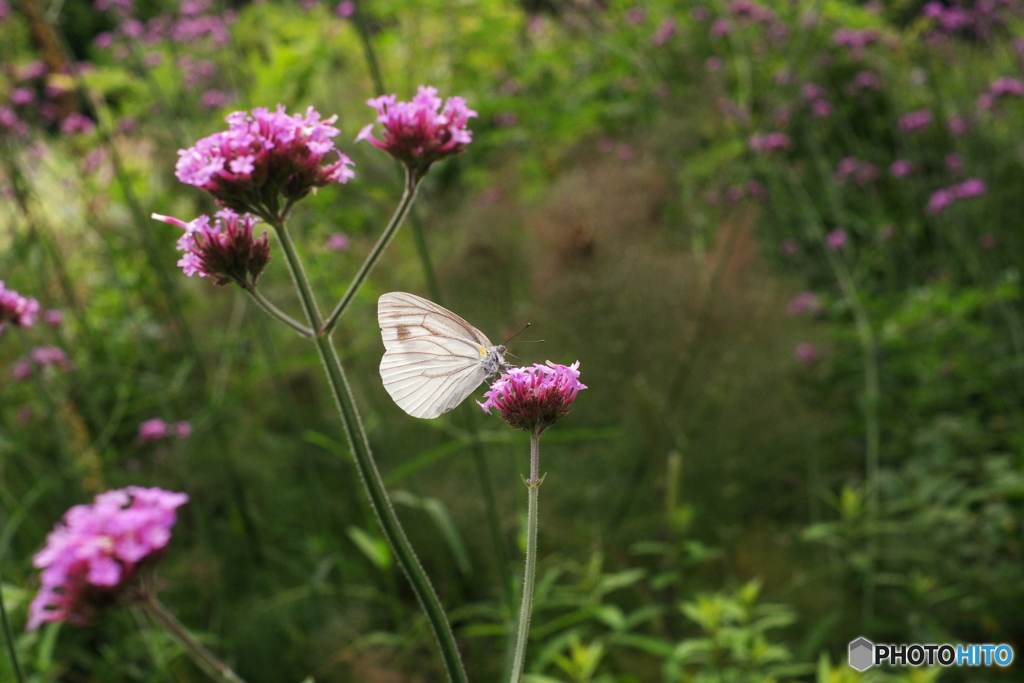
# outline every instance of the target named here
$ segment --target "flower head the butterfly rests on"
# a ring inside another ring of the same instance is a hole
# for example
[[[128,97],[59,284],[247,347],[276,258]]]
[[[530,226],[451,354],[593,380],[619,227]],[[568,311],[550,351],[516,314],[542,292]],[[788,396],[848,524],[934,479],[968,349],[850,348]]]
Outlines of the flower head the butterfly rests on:
[[[67,620],[77,624],[86,623],[97,610],[113,602],[143,567],[157,560],[168,544],[176,518],[176,509],[188,501],[188,495],[155,488],[129,487],[98,494],[91,505],[77,505],[67,511],[62,520],[48,536],[46,545],[33,559],[33,564],[41,570],[41,588],[29,607],[28,630],[36,630],[42,623]]]
[[[579,381],[579,360],[569,366],[555,364],[549,361],[544,365],[536,364],[530,367],[512,367],[490,385],[490,389],[484,395],[485,401],[479,404],[484,411],[491,415],[491,409],[496,409],[500,417],[513,427],[540,434],[567,414],[579,391],[588,388]]]
[[[432,163],[445,157],[460,154],[472,140],[472,132],[466,128],[469,118],[477,117],[478,113],[467,108],[465,101],[462,97],[450,97],[443,105],[435,87],[419,86],[417,94],[411,102],[397,101],[396,94],[384,95],[367,101],[368,105],[376,109],[378,113],[377,122],[365,126],[358,135],[355,141],[367,140],[372,145],[389,153],[403,163],[418,177],[424,175]],[[382,139],[378,140],[372,133],[376,123],[383,124]]]

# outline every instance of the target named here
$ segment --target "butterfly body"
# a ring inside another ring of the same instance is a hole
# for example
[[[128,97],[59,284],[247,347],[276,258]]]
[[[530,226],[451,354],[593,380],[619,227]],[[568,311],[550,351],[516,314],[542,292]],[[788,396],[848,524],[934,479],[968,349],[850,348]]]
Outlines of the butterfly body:
[[[434,418],[456,407],[488,377],[495,374],[505,365],[505,346],[492,344],[486,336],[459,316],[428,300],[402,291],[383,294],[378,301],[378,319],[386,351],[380,365],[380,372],[386,390],[398,406],[414,417]]]

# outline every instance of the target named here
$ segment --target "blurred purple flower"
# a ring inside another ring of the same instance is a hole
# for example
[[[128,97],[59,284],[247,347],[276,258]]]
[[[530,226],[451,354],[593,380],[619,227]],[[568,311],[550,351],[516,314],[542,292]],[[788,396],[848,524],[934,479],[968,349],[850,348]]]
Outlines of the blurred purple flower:
[[[32,327],[39,310],[38,300],[20,295],[17,291],[5,288],[3,281],[0,281],[0,335],[8,324],[19,327]]]
[[[11,8],[7,0],[0,0],[0,22],[5,21],[11,16]]]
[[[26,360],[19,360],[12,366],[11,373],[12,378],[17,381],[23,381],[29,378],[32,373],[32,364]]]
[[[48,347],[36,347],[31,352],[31,358],[39,367],[54,366],[64,370],[70,370],[73,366],[70,360],[61,348],[50,346]]]
[[[655,32],[651,37],[651,44],[657,47],[664,45],[675,35],[677,29],[677,25],[675,20],[671,18],[665,18],[659,25]]]
[[[708,58],[705,62],[705,66],[709,72],[715,73],[721,71],[724,65],[723,60],[719,57],[713,56]]]
[[[514,112],[497,112],[494,117],[494,122],[496,126],[504,128],[513,127],[518,124],[518,115]]]
[[[223,107],[230,102],[231,99],[229,95],[217,89],[208,89],[200,97],[200,106],[205,109],[217,109]]]
[[[693,20],[697,22],[703,22],[708,20],[710,15],[706,8],[698,5],[699,6],[693,6],[690,11],[690,15]]]
[[[926,127],[932,122],[932,115],[929,110],[923,109],[908,113],[900,117],[898,124],[901,132],[906,133],[917,131]]]
[[[342,233],[333,233],[328,238],[326,242],[326,249],[337,252],[345,252],[350,246],[350,238],[346,235]]]
[[[35,93],[33,90],[26,88],[15,88],[10,95],[10,100],[12,104],[19,105],[25,105],[30,104],[35,101],[36,97]]]
[[[176,519],[176,509],[188,501],[188,495],[159,489],[131,486],[124,489],[110,491],[97,495],[91,505],[77,505],[68,510],[61,521],[48,536],[46,546],[32,558],[34,566],[41,569],[40,590],[29,606],[28,630],[36,630],[43,623],[67,620],[76,625],[86,624],[98,609],[113,602],[118,592],[132,580],[139,566],[160,556],[169,542]]]
[[[747,184],[746,189],[748,196],[757,201],[767,201],[768,197],[768,193],[763,184],[757,180],[750,180]]]
[[[941,189],[934,192],[930,197],[927,206],[927,212],[933,215],[940,213],[954,201],[955,197],[948,189]]]
[[[890,174],[893,178],[904,178],[912,172],[913,168],[913,164],[907,159],[896,159],[891,165],[889,170]]]
[[[995,104],[995,97],[990,93],[986,92],[978,96],[976,103],[978,109],[987,111],[993,108]]]
[[[50,309],[44,312],[41,317],[45,324],[51,327],[57,327],[61,325],[63,321],[63,315],[60,310]]]
[[[351,0],[345,0],[337,5],[335,9],[335,14],[338,18],[347,19],[353,17],[355,13],[355,3]]]
[[[987,192],[987,188],[985,184],[981,179],[975,178],[970,178],[959,184],[952,187],[953,194],[958,199],[966,199],[981,196]]]
[[[93,121],[86,116],[78,112],[73,112],[61,121],[60,127],[63,134],[67,135],[71,135],[79,133],[87,134],[92,132],[95,128]]]
[[[956,173],[963,169],[963,160],[960,154],[956,153],[951,153],[945,157],[944,161],[946,169],[951,173]]]
[[[779,254],[785,257],[794,257],[800,250],[800,246],[798,241],[793,238],[787,238],[779,245]]]
[[[957,136],[961,136],[967,133],[969,129],[968,122],[963,117],[955,116],[948,123],[948,128],[951,134]]]
[[[722,37],[730,33],[732,29],[730,22],[727,19],[719,18],[712,23],[710,30],[710,35],[713,37]]]
[[[645,21],[646,17],[646,12],[644,8],[639,6],[635,6],[626,11],[625,18],[626,22],[635,26]]]
[[[829,232],[826,238],[826,244],[829,249],[833,251],[837,251],[843,248],[847,244],[848,238],[847,233],[842,229],[836,229],[830,232]]]
[[[880,89],[882,86],[881,80],[876,73],[869,71],[861,71],[855,76],[854,83],[856,87],[863,89]]]
[[[818,118],[826,118],[832,114],[834,107],[829,101],[822,99],[815,99],[811,105],[811,110],[814,116]]]
[[[821,305],[817,295],[810,291],[806,291],[799,294],[791,300],[787,306],[787,312],[791,315],[798,315],[804,312],[816,313],[820,311]]]
[[[825,96],[825,90],[820,86],[812,82],[808,82],[803,85],[801,89],[802,98],[811,101]]]
[[[791,149],[792,142],[789,136],[783,132],[775,131],[766,133],[755,133],[749,138],[748,143],[750,149],[756,152],[762,152],[769,153],[781,150]]]
[[[864,55],[864,47],[878,41],[879,35],[874,29],[859,29],[839,28],[833,35],[833,42],[840,46],[850,49],[852,56],[856,59],[861,59]]]
[[[797,345],[795,352],[796,359],[801,363],[805,365],[811,365],[815,363],[819,360],[820,356],[819,350],[814,344],[803,342]]]
[[[1019,97],[1024,96],[1024,81],[1016,78],[1008,77],[1004,76],[999,78],[990,85],[989,91],[995,98],[1010,96],[1014,96]]]

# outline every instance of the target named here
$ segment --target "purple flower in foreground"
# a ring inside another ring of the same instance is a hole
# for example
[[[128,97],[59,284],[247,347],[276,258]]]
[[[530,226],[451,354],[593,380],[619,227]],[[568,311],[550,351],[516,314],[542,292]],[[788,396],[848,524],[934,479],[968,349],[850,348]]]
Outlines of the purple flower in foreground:
[[[1020,97],[1024,96],[1024,81],[1016,78],[1008,77],[1004,76],[997,79],[990,85],[989,92],[996,98],[1008,96],[1015,96]]]
[[[830,250],[836,251],[844,247],[848,240],[847,233],[841,229],[836,229],[829,233],[826,238],[826,244]]]
[[[139,568],[157,560],[170,541],[172,529],[176,522],[176,509],[188,501],[188,495],[155,488],[130,487],[98,494],[91,505],[77,505],[67,511],[62,520],[48,536],[46,545],[33,559],[33,565],[41,570],[41,588],[29,607],[28,630],[36,630],[42,623],[67,620],[78,625],[86,623],[98,609],[113,602],[120,592],[136,575]]]
[[[255,286],[260,275],[270,259],[270,249],[266,231],[258,238],[253,238],[253,226],[257,219],[249,214],[238,215],[229,209],[222,209],[211,223],[210,216],[202,215],[188,223],[175,218],[152,213],[154,219],[183,228],[186,233],[178,240],[178,250],[185,252],[178,264],[187,276],[213,277],[217,286],[234,282],[247,289]]]
[[[23,296],[13,290],[5,289],[3,281],[0,281],[0,335],[8,323],[21,327],[31,327],[39,310],[38,300]]]
[[[588,387],[579,382],[579,361],[568,366],[554,364],[548,361],[546,365],[535,364],[531,367],[515,367],[509,369],[491,384],[490,388],[484,395],[485,401],[479,404],[484,411],[491,415],[491,409],[496,409],[500,417],[513,427],[540,434],[567,414],[578,392]]]
[[[356,142],[366,140],[376,147],[387,152],[402,162],[419,177],[425,174],[432,163],[446,157],[461,154],[472,140],[472,132],[466,128],[469,118],[478,116],[477,112],[467,108],[464,98],[452,96],[442,104],[435,87],[419,86],[417,94],[411,102],[397,101],[396,95],[384,95],[367,101],[368,105],[376,109],[378,113],[376,122],[365,126],[356,137]],[[382,139],[378,140],[372,133],[377,122],[383,126]]]
[[[199,140],[193,147],[180,151],[175,173],[180,181],[206,190],[222,204],[238,213],[264,213],[278,211],[280,195],[290,202],[300,199],[312,190],[333,183],[345,183],[354,176],[351,159],[336,150],[332,139],[341,132],[332,125],[337,117],[321,120],[318,112],[309,106],[304,116],[287,114],[282,104],[273,112],[260,107],[251,112],[237,111],[226,117],[229,129]],[[335,153],[333,161],[326,158]]]

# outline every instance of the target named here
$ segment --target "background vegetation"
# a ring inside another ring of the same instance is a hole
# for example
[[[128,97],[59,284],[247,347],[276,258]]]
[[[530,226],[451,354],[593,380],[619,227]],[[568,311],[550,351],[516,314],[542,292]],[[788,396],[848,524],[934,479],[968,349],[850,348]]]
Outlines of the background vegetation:
[[[580,360],[585,391],[567,421],[545,436],[538,595],[528,662],[533,681],[1014,680],[1014,670],[897,671],[860,677],[845,665],[846,644],[861,634],[876,642],[1004,642],[1024,648],[1024,469],[1024,331],[1020,276],[1024,206],[1024,20],[1019,2],[936,3],[770,2],[428,2],[136,2],[129,19],[98,1],[0,3],[0,193],[0,281],[64,314],[61,324],[4,331],[0,346],[0,555],[5,599],[19,630],[38,580],[30,560],[61,513],[100,491],[135,483],[189,493],[161,572],[164,600],[248,681],[438,681],[442,675],[428,630],[363,501],[314,354],[232,289],[185,277],[175,268],[177,229],[148,219],[152,211],[189,218],[212,207],[173,177],[176,150],[222,128],[227,112],[263,106],[336,113],[347,140],[373,118],[365,99],[430,83],[477,109],[472,146],[428,176],[415,214],[358,298],[336,338],[401,516],[451,615],[472,678],[495,681],[502,673],[520,570],[526,439],[468,405],[437,421],[415,421],[393,405],[380,385],[376,297],[398,289],[436,298],[499,341],[529,322],[546,344],[515,348],[523,362]],[[113,609],[87,628],[53,625],[16,638],[32,681],[191,681],[201,675],[162,634]],[[322,301],[338,298],[398,199],[401,179],[385,154],[338,140],[357,165],[357,180],[302,201],[293,221]],[[137,427],[151,417],[192,423],[190,437],[142,445]],[[283,264],[272,261],[261,283],[267,297],[297,312]],[[72,363],[13,372],[35,346],[60,346]],[[352,240],[344,252],[326,246],[338,231]]]

